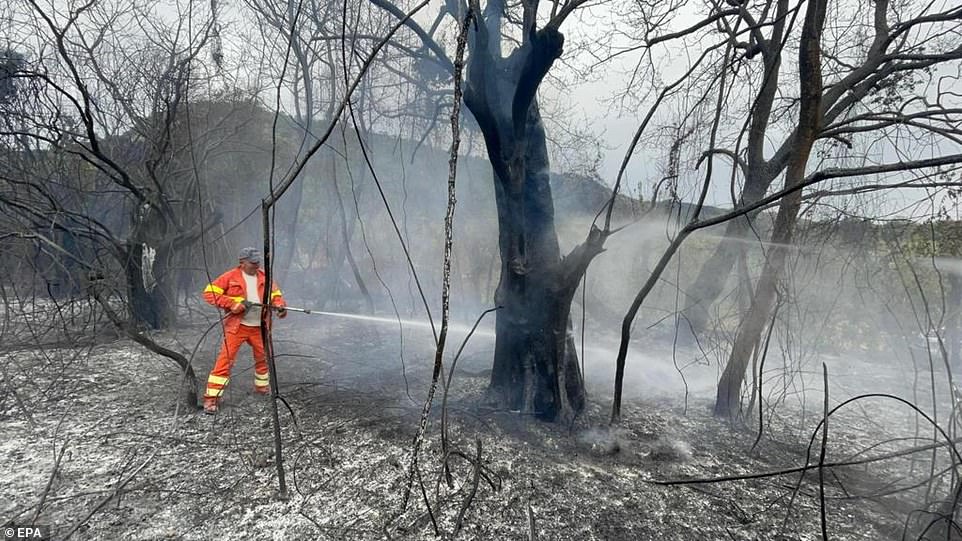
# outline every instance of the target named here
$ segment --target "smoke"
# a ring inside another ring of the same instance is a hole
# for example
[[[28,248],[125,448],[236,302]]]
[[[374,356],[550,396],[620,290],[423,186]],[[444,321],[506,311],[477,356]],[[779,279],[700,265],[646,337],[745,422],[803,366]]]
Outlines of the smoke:
[[[607,427],[593,427],[578,433],[577,438],[577,442],[587,448],[590,453],[601,456],[610,455],[622,452],[626,452],[630,449],[629,440],[627,433],[620,429]]]
[[[650,444],[637,445],[632,443],[631,435],[625,430],[613,427],[603,426],[589,428],[578,433],[576,439],[577,443],[586,448],[589,453],[598,456],[605,456],[636,451],[649,460],[664,462],[684,462],[690,460],[692,456],[692,449],[688,443],[673,437],[661,436]]]
[[[647,458],[657,461],[663,461],[684,462],[690,460],[692,456],[692,451],[690,445],[686,442],[681,440],[663,437],[655,441],[649,448],[646,454]]]
[[[276,238],[279,248],[297,250],[281,285],[290,304],[331,312],[360,313],[392,321],[396,318],[427,324],[422,292],[436,322],[440,309],[442,234],[448,156],[443,149],[376,134],[365,136],[372,163],[412,260],[410,266],[355,137],[350,135],[319,152],[303,174],[304,191],[293,239]],[[793,400],[800,404],[820,387],[818,370],[821,360],[872,356],[874,364],[910,374],[928,365],[928,353],[941,354],[917,336],[936,328],[948,345],[952,318],[959,308],[952,302],[941,302],[952,290],[950,277],[962,275],[962,262],[946,254],[931,258],[893,256],[879,225],[870,222],[822,223],[803,222],[789,256],[789,269],[779,291],[783,301],[759,375],[765,403]],[[724,225],[700,231],[688,238],[667,266],[633,322],[624,393],[633,398],[684,396],[710,399],[737,326],[751,297],[749,286],[758,279],[767,251],[771,217],[762,213],[753,232],[735,244],[744,251],[744,277],[723,275],[723,294],[710,308],[710,328],[686,344],[675,331],[684,322],[679,312],[692,295],[691,283],[724,235]],[[622,197],[615,209],[613,226],[628,226],[608,240],[605,251],[595,259],[573,301],[570,323],[589,389],[597,396],[610,396],[622,321],[631,303],[690,212],[689,206],[659,207],[641,218],[645,205]],[[487,162],[472,151],[459,162],[452,281],[452,321],[468,327],[483,310],[492,307],[500,273],[497,215],[491,170]],[[228,227],[211,252],[212,274],[233,263],[234,246],[258,243],[260,224],[258,219],[242,219],[257,205],[259,190],[236,190],[237,183],[251,183],[268,169],[270,154],[245,152],[228,164],[212,158],[206,164],[213,189],[224,196],[215,201]],[[557,232],[562,255],[584,240],[609,191],[600,181],[585,177],[553,175],[552,182]],[[482,359],[494,348],[490,333],[472,338],[472,359]],[[374,314],[368,314],[362,284],[372,299]],[[369,322],[382,328],[388,340],[392,324]],[[267,121],[269,115],[257,114],[251,124]],[[253,142],[252,129],[237,132]],[[420,280],[420,291],[410,271],[412,264]],[[279,160],[294,152],[280,148]],[[908,267],[914,264],[919,286]],[[228,180],[225,170],[241,178]]]

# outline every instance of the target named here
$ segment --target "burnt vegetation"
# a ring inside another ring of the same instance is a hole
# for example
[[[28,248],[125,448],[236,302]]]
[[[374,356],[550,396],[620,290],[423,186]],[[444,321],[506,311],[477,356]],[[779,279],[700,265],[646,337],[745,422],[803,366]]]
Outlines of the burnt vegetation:
[[[11,1],[0,7],[0,427],[2,523],[49,525],[55,539],[315,539],[962,539],[962,389],[962,7],[951,1],[832,0],[691,2],[551,0],[262,0],[148,3]],[[272,324],[268,343],[272,394],[261,398],[240,384],[252,370],[242,356],[217,416],[200,415],[197,401],[221,339],[221,315],[202,302],[200,292],[248,246],[263,246],[265,272],[283,288],[292,316]]]

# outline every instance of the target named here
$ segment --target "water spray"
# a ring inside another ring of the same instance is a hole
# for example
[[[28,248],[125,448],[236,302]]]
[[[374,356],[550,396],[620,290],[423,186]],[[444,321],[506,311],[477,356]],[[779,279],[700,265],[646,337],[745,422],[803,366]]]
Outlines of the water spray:
[[[415,327],[431,328],[430,321],[420,320],[402,319],[336,312],[321,311],[302,308],[288,307],[284,307],[285,310],[313,315],[317,315],[358,320],[368,322],[388,324],[398,324]],[[448,326],[449,330],[455,332],[469,332],[472,326],[454,323]],[[478,330],[473,334],[483,336],[494,337],[494,330]],[[242,302],[247,307],[264,307],[264,304],[255,302]],[[269,307],[276,311],[282,308],[274,306]]]

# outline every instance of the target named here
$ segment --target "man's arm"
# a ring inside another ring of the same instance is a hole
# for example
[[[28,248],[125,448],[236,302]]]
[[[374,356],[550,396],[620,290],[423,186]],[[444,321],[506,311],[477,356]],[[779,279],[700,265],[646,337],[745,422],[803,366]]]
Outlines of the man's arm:
[[[228,273],[224,273],[206,286],[203,292],[203,297],[205,301],[214,306],[227,310],[233,311],[238,304],[243,305],[244,297],[230,297],[224,294],[229,282]]]
[[[270,304],[277,309],[277,313],[278,317],[282,318],[286,317],[287,313],[285,309],[286,303],[280,290],[276,283],[272,283],[272,287]]]
[[[272,283],[272,287],[270,303],[273,306],[277,308],[282,308],[286,307],[286,303],[284,299],[281,291],[276,283]]]

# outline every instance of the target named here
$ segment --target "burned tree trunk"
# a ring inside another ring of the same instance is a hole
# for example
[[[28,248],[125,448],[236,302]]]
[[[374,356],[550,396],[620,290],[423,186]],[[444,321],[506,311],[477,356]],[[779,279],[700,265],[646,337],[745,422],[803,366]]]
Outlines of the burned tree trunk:
[[[127,239],[118,247],[124,259],[121,263],[125,273],[128,305],[130,314],[137,325],[155,329],[167,328],[175,324],[177,319],[177,275],[175,265],[178,255],[189,249],[200,238],[202,233],[221,221],[218,212],[207,217],[208,223],[201,222],[201,216],[192,217],[188,211],[181,212],[182,221],[191,222],[191,228],[176,228],[172,217],[177,215],[169,204],[158,205],[163,211],[150,204],[142,204],[132,210],[132,227]]]
[[[569,317],[572,298],[587,265],[601,250],[606,235],[594,229],[585,242],[565,257],[561,255],[555,227],[553,202],[549,182],[549,163],[544,130],[537,102],[537,89],[563,48],[563,35],[551,24],[536,31],[533,18],[526,18],[523,44],[506,57],[501,56],[501,3],[492,1],[472,35],[464,100],[483,132],[493,172],[499,228],[501,275],[494,299],[501,308],[497,315],[495,357],[488,394],[490,402],[547,420],[569,420],[584,407],[584,386],[577,360]]]
[[[125,258],[123,264],[126,280],[128,310],[134,322],[138,325],[154,329],[166,328],[176,322],[176,298],[172,282],[168,277],[166,265],[169,261],[169,250],[162,240],[168,232],[168,223],[163,213],[148,203],[138,205],[131,209],[131,233],[124,244]]]
[[[141,325],[156,329],[168,328],[176,322],[176,298],[171,273],[167,272],[165,263],[168,259],[167,249],[153,247],[146,243],[129,242],[127,246],[127,261],[125,266],[129,311],[134,321]]]
[[[105,314],[116,327],[126,333],[130,339],[144,346],[149,350],[172,360],[177,363],[183,373],[184,378],[183,383],[179,390],[182,402],[186,406],[191,409],[195,409],[199,406],[197,396],[198,380],[189,358],[178,352],[163,346],[152,339],[148,334],[143,332],[129,321],[115,313],[109,301],[109,293],[102,290],[103,276],[97,276],[89,281],[89,292],[100,305]]]
[[[791,243],[802,200],[801,190],[796,190],[782,198],[772,234],[772,243],[748,313],[739,327],[731,354],[718,386],[714,411],[716,415],[734,417],[738,414],[741,385],[752,352],[758,343],[776,297],[776,286],[784,267],[788,247]],[[824,22],[827,0],[815,0],[808,4],[800,40],[799,57],[800,94],[799,117],[795,147],[789,159],[785,182],[786,187],[798,186],[804,179],[807,162],[820,128],[821,120],[820,109],[822,88],[820,39]]]
[[[833,139],[851,147],[853,134],[866,133],[867,127],[847,120],[855,109],[859,115],[899,118],[908,101],[916,99],[909,74],[930,70],[941,63],[955,61],[962,55],[962,49],[953,43],[944,49],[910,38],[906,30],[946,15],[930,15],[925,7],[920,14],[912,14],[902,6],[895,7],[887,0],[878,0],[873,3],[870,21],[875,33],[866,36],[864,51],[853,65],[837,64],[835,57],[829,60],[833,67],[831,84],[826,85],[819,99],[820,137]],[[710,153],[725,155],[735,161],[745,180],[744,188],[734,206],[742,208],[759,200],[777,176],[786,168],[791,157],[804,142],[797,130],[784,138],[767,128],[777,117],[772,114],[778,90],[780,57],[788,50],[786,34],[793,30],[790,3],[784,0],[763,1],[761,20],[749,17],[749,10],[740,10],[744,21],[751,27],[751,48],[745,59],[751,59],[759,51],[764,65],[763,78],[756,98],[752,103],[747,124],[747,144],[733,149],[712,149]],[[732,269],[732,242],[754,218],[750,214],[748,219],[730,224],[723,240],[701,270],[689,293],[684,310],[696,332],[704,330],[708,307],[717,300]],[[894,127],[909,127],[900,121],[874,124],[869,131],[881,134]],[[890,99],[870,99],[884,89],[892,95]],[[930,113],[913,112],[912,123]],[[888,23],[891,16],[897,16],[898,23]],[[858,109],[867,107],[873,111]]]
[[[526,148],[521,191],[511,191],[512,183],[496,177],[495,186],[499,221],[499,249],[501,257],[501,278],[495,294],[496,304],[502,307],[497,316],[495,357],[488,397],[504,406],[551,420],[564,411],[566,415],[581,410],[584,402],[584,392],[569,320],[571,301],[577,284],[567,283],[554,224],[554,211],[550,187],[544,131],[537,109],[533,103],[524,140],[515,142],[515,147]]]

